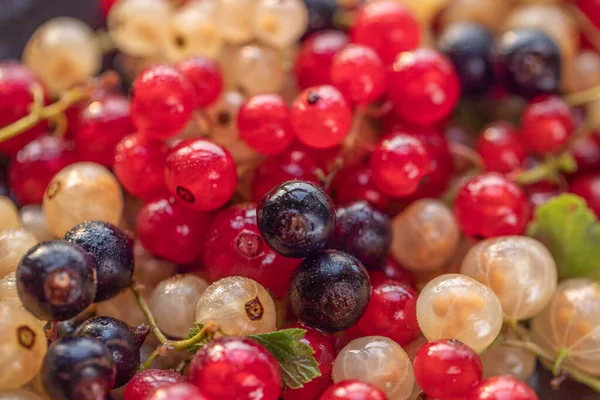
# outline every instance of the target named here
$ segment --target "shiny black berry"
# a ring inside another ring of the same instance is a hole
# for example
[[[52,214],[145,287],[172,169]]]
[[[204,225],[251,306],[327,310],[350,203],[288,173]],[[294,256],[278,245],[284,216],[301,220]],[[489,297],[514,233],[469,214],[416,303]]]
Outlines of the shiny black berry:
[[[561,57],[559,48],[552,38],[543,32],[532,29],[516,29],[505,32],[498,40],[493,50],[493,62],[497,79],[513,92],[527,98],[531,98],[544,93],[553,93],[557,91],[559,86],[561,73]]]
[[[387,216],[374,208],[366,201],[361,201],[336,209],[336,226],[329,247],[335,249],[341,250],[354,256],[368,269],[377,269],[383,267],[390,248],[392,237],[391,222]]]
[[[57,340],[49,347],[40,372],[43,386],[53,400],[98,400],[105,399],[114,385],[116,369],[111,354],[103,342],[97,339],[88,337],[68,337]]]
[[[268,192],[263,198],[258,207],[257,215],[258,226],[261,234],[270,247],[284,256],[296,258],[301,258],[325,247],[333,232],[335,225],[335,215],[334,206],[330,198],[321,187],[315,184],[298,180],[293,180],[284,183]]]
[[[371,288],[370,281],[367,271],[356,258],[346,253],[335,250],[326,250],[311,255],[305,259],[295,271],[291,279],[289,296],[291,308],[298,319],[303,323],[309,326],[323,331],[334,332],[342,331],[351,327],[361,318],[369,301]]]
[[[319,31],[329,29],[335,29],[335,18],[336,14],[339,10],[339,6],[336,0],[303,0],[308,10],[309,16],[309,20],[306,35]]]
[[[476,96],[484,94],[493,86],[495,79],[493,68],[491,61],[491,53],[494,42],[493,34],[489,30],[482,26],[474,23],[457,23],[450,26],[442,32],[437,43],[438,49],[451,59],[461,82],[462,94],[466,96]]]
[[[80,246],[90,255],[96,267],[98,284],[96,296],[94,301],[102,301],[114,296],[130,285],[133,272],[133,241],[127,234],[110,223],[99,221],[88,221],[76,226],[66,233],[65,240]]]
[[[62,240],[42,242],[35,246],[24,256],[19,265],[16,274],[18,294],[25,308],[41,320],[50,321],[63,321],[74,317],[90,305],[94,299],[96,292],[96,274],[93,262],[89,255],[79,246]]]

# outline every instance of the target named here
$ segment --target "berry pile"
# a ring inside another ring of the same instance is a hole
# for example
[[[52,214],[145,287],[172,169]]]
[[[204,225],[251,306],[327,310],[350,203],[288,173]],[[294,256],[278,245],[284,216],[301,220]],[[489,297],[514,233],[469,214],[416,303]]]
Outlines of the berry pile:
[[[107,29],[96,32],[77,19],[57,17],[37,28],[24,49],[22,61],[0,60],[0,365],[0,400],[540,400],[546,391],[536,378],[551,375],[553,389],[579,382],[589,388],[566,386],[564,398],[598,398],[600,391],[600,134],[600,1],[409,0],[99,0]]]

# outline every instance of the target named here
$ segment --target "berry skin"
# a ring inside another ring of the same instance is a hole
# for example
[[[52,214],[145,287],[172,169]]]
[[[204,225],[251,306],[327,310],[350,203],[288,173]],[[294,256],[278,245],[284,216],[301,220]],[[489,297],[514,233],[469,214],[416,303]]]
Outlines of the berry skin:
[[[382,270],[383,275],[386,278],[399,282],[408,286],[414,288],[416,284],[415,277],[411,271],[402,266],[390,256],[386,257],[386,262]],[[379,271],[370,271],[372,283],[377,280],[373,277],[380,274],[376,273]]]
[[[257,209],[258,227],[262,236],[270,247],[278,253],[285,256],[295,258],[303,258],[315,251],[322,249],[327,245],[335,227],[335,213],[333,204],[330,198],[319,186],[312,183],[296,180],[291,180],[269,191],[263,198]]]
[[[179,133],[187,124],[194,110],[196,94],[192,85],[178,70],[171,66],[158,64],[143,71],[137,76],[133,84],[131,111],[134,124],[143,135],[155,139],[163,139],[171,137]]]
[[[209,276],[210,281],[216,281],[222,278],[232,276],[242,276],[253,279],[270,290],[277,297],[282,297],[288,292],[290,276],[299,263],[298,259],[288,258],[278,254],[269,247],[261,236],[257,225],[256,210],[256,204],[247,203],[234,205],[219,212],[213,219],[205,241],[202,255],[203,265]]]
[[[547,181],[541,181],[534,184],[525,186],[524,189],[533,208],[544,204],[554,197],[559,196],[562,192],[560,187],[554,184]]]
[[[191,84],[194,90],[195,108],[205,108],[215,103],[223,91],[223,78],[221,70],[217,63],[205,57],[199,56],[192,56],[183,60],[176,64],[176,68],[184,75]]]
[[[418,48],[420,41],[421,29],[416,19],[405,6],[400,3],[390,0],[381,1],[368,3],[358,11],[352,29],[352,42],[369,47],[376,51],[381,59],[386,64],[391,64],[399,53]]]
[[[361,318],[368,304],[371,288],[369,277],[367,271],[357,259],[350,255],[336,250],[328,250],[308,255],[296,270],[291,278],[289,297],[292,310],[298,319],[310,327],[328,332],[339,332],[351,327]]]
[[[88,337],[67,337],[56,341],[50,346],[44,360],[40,374],[44,388],[53,400],[105,399],[110,391],[114,387],[116,370],[111,354],[103,342],[97,339]]]
[[[447,27],[438,38],[437,48],[451,60],[461,83],[462,94],[468,96],[479,96],[488,92],[495,82],[494,71],[489,57],[494,41],[493,33],[483,26],[473,23],[455,23]]]
[[[348,37],[342,32],[335,30],[326,30],[312,35],[303,42],[298,56],[295,63],[293,71],[300,89],[305,89],[315,86],[332,84],[330,71],[333,63],[334,57],[348,42]]]
[[[389,197],[381,192],[376,186],[373,181],[372,172],[368,164],[358,164],[350,166],[341,169],[335,177],[332,184],[336,205],[346,205],[357,200],[363,200],[367,201],[375,207],[382,210],[386,208],[389,202]]]
[[[361,105],[367,105],[381,97],[384,93],[386,88],[387,71],[376,52],[370,48],[365,46],[354,44],[349,44],[336,54],[331,69],[331,80],[333,85],[349,100],[354,104]]]
[[[194,262],[200,255],[203,249],[200,245],[204,239],[206,227],[209,217],[206,213],[198,212],[187,208],[172,197],[162,197],[145,204],[138,213],[136,224],[136,233],[143,246],[152,253],[157,256],[178,264],[184,264]]]
[[[534,390],[525,383],[512,376],[497,376],[489,378],[483,381],[473,390],[466,396],[465,400],[540,400]]]
[[[211,400],[278,400],[282,390],[282,381],[278,363],[275,359],[266,349],[250,339],[242,337],[227,337],[214,340],[203,346],[196,354],[191,363],[189,374],[189,381],[200,389],[203,394]]]
[[[345,380],[332,385],[318,400],[387,400],[386,395],[379,389],[368,383],[356,380]]]
[[[460,189],[455,202],[454,210],[461,230],[468,236],[485,238],[499,236],[522,234],[529,219],[531,210],[526,196],[522,189],[514,183],[501,175],[496,173],[485,173],[470,179]]]
[[[522,168],[527,154],[517,131],[509,122],[499,121],[486,126],[477,140],[476,149],[483,161],[486,171],[508,173],[516,169]]]
[[[306,34],[310,34],[316,32],[323,33],[319,31],[335,28],[335,17],[338,12],[340,7],[336,0],[303,0],[304,3],[308,10],[309,16],[308,26],[306,30]]]
[[[571,146],[572,153],[577,165],[576,175],[584,174],[598,170],[600,170],[600,135],[587,135],[582,137],[581,137],[574,140]]]
[[[66,233],[64,240],[78,245],[89,254],[95,266],[97,279],[97,289],[94,302],[105,300],[115,296],[122,290],[130,286],[133,273],[133,241],[127,234],[108,222],[98,221],[88,221],[74,227]]]
[[[374,209],[367,202],[361,201],[350,204],[346,207],[336,209],[336,224],[333,236],[329,244],[330,248],[344,251],[354,256],[368,269],[377,269],[383,266],[390,248],[392,237],[392,231],[390,219],[384,214]]]
[[[149,369],[138,373],[128,382],[123,394],[123,400],[147,400],[149,395],[151,395],[156,389],[170,386],[177,383],[186,382],[186,377],[174,371],[169,370]]]
[[[237,174],[234,160],[228,151],[222,147],[209,141],[200,139],[190,139],[182,142],[173,149],[166,159],[165,180],[170,192],[187,207],[201,211],[208,211],[218,209],[230,200],[237,184]]]
[[[148,139],[142,135],[137,134],[127,136],[116,145],[115,158],[113,168],[114,173],[125,190],[134,196],[143,198],[147,200],[167,191],[164,175],[165,164],[168,151],[167,146],[161,142]]]
[[[430,125],[444,120],[451,114],[459,100],[461,91],[459,78],[450,61],[442,54],[432,49],[423,48],[399,54],[394,63],[392,71],[389,76],[388,98],[401,118],[407,122],[418,125]]]
[[[78,161],[78,157],[73,143],[53,136],[43,136],[32,141],[20,150],[13,159],[8,169],[8,179],[11,188],[21,204],[41,204],[46,188],[54,176],[65,167]]]
[[[294,101],[291,107],[291,125],[296,135],[300,141],[310,147],[319,148],[329,148],[341,144],[351,128],[352,120],[352,112],[343,95],[333,86],[324,85],[305,89]]]
[[[421,181],[429,171],[430,162],[430,158],[426,150],[421,141],[411,136],[400,134],[384,137],[378,144],[376,150],[371,154],[370,165],[373,175],[373,180],[378,189],[389,196],[396,197],[405,197],[415,193]]]
[[[251,97],[242,105],[238,112],[237,123],[238,129],[240,136],[252,149],[263,154],[271,155],[280,153],[290,145],[293,139],[293,134],[290,123],[290,112],[288,107],[284,100],[278,95],[272,94],[263,94]]]
[[[521,123],[521,131],[522,139],[530,151],[540,154],[554,153],[562,149],[565,145],[575,130],[575,123],[574,118],[567,104],[558,96],[550,96],[546,95],[533,99],[525,109],[522,116]]]
[[[41,242],[35,246],[24,256],[19,265],[16,273],[18,294],[25,308],[40,320],[49,321],[63,321],[74,317],[90,305],[96,295],[96,275],[93,262],[89,255],[79,246],[65,241],[55,241]]]
[[[593,175],[584,176],[577,179],[570,185],[569,191],[584,198],[591,210],[600,218],[600,174],[591,174]]]
[[[494,69],[498,80],[513,92],[527,98],[531,98],[546,93],[553,93],[557,91],[559,86],[561,73],[561,57],[559,47],[549,36],[541,31],[530,29],[518,29],[505,32],[497,41],[493,54]]]
[[[156,389],[153,393],[148,396],[146,400],[208,400],[197,387],[188,383],[178,383],[167,387],[161,388]]]
[[[426,343],[417,351],[413,361],[413,367],[416,381],[427,395],[442,400],[466,397],[482,379],[482,363],[477,353],[471,348],[456,340],[443,339]]]

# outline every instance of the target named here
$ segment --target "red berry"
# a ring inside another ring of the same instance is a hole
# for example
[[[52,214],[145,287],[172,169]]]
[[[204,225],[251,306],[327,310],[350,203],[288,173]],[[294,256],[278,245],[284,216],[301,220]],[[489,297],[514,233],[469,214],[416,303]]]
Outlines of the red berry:
[[[41,204],[45,190],[54,176],[65,167],[78,161],[77,154],[73,143],[56,137],[48,136],[42,136],[26,145],[16,154],[9,167],[8,176],[10,187],[21,204]]]
[[[408,286],[392,280],[379,278],[375,281],[372,281],[372,290],[370,300],[366,309],[358,324],[360,331],[366,336],[385,336],[395,341],[402,346],[406,345],[415,340],[421,333],[417,320],[416,309],[417,292]]]
[[[348,43],[348,37],[343,33],[339,31],[329,30],[325,30],[312,35],[303,42],[294,67],[294,71],[299,89],[305,89],[314,86],[332,84],[330,73],[335,54]]]
[[[465,400],[540,400],[533,389],[523,382],[512,376],[495,376],[482,381],[476,388],[469,393]]]
[[[328,148],[341,144],[351,128],[352,120],[352,112],[342,94],[332,86],[325,85],[305,89],[294,101],[291,108],[291,123],[294,131],[299,140],[308,146],[316,148]]]
[[[182,142],[175,147],[167,157],[166,162],[165,177],[167,186],[172,194],[182,201],[188,207],[202,211],[208,211],[218,209],[229,201],[235,191],[237,183],[237,175],[235,163],[232,157],[226,149],[212,142],[200,139],[196,140],[190,139]]]
[[[284,100],[278,95],[274,94],[263,94],[251,97],[242,105],[238,112],[237,121],[237,125],[240,136],[251,148],[258,152],[269,155],[278,154],[287,148],[291,143],[294,138],[290,123],[290,112],[288,107]]]
[[[577,164],[577,169],[576,174],[579,175],[595,171],[600,170],[600,135],[596,134],[582,136],[574,140],[571,146],[571,150]]]
[[[0,62],[0,128],[4,127],[28,115],[30,111],[30,107],[33,101],[33,96],[31,90],[34,84],[42,84],[26,67],[15,61]],[[11,155],[15,154],[28,143],[45,133],[48,128],[47,122],[43,121],[33,127],[10,139],[0,142],[0,153]]]
[[[389,201],[389,197],[381,192],[376,186],[373,181],[371,169],[368,164],[358,164],[346,167],[340,170],[334,179],[332,186],[334,192],[337,205],[346,205],[357,200],[365,200],[374,206],[380,209],[385,209]]]
[[[178,264],[190,263],[199,258],[202,250],[201,244],[205,237],[206,227],[209,221],[208,214],[192,210],[184,206],[172,197],[162,197],[145,204],[138,213],[136,224],[136,232],[139,239],[145,248],[155,255]]]
[[[430,159],[421,141],[411,136],[400,134],[396,134],[383,139],[379,143],[376,149],[371,156],[370,165],[373,175],[374,182],[381,191],[390,196],[397,197],[403,197],[411,195],[416,191],[421,180],[425,177],[429,170]]]
[[[185,382],[186,378],[182,375],[176,372],[169,370],[149,369],[138,373],[131,379],[125,388],[123,395],[123,400],[147,400],[149,395],[156,389],[169,386],[178,383]]]
[[[561,188],[547,181],[542,181],[531,185],[527,185],[524,189],[532,206],[536,207],[544,204],[554,197],[555,197],[561,194]]]
[[[178,70],[171,66],[158,64],[144,70],[138,75],[133,83],[132,100],[132,117],[135,125],[141,133],[151,138],[162,139],[171,137],[179,133],[188,123],[194,110],[195,102],[195,92],[191,83]]]
[[[368,3],[358,11],[352,29],[352,42],[373,48],[385,64],[391,64],[399,53],[417,48],[420,43],[421,29],[416,19],[405,6],[398,2],[389,0]]]
[[[282,390],[282,383],[279,366],[276,360],[266,349],[250,339],[239,337],[227,337],[214,340],[203,346],[196,354],[191,363],[189,374],[189,381],[195,385],[211,400],[277,400]]]
[[[333,85],[340,90],[345,97],[355,104],[362,105],[366,105],[378,99],[384,94],[386,87],[387,72],[377,53],[370,48],[365,46],[354,44],[349,44],[335,55],[331,71],[331,80]]]
[[[368,383],[356,380],[345,380],[332,385],[318,400],[387,400],[386,395],[379,389]]]
[[[524,110],[521,121],[521,132],[522,138],[525,144],[530,151],[540,154],[544,154],[556,152],[563,148],[573,133],[575,128],[575,122],[572,113],[568,106],[559,96],[551,95],[545,95],[532,100]]]
[[[460,228],[467,236],[488,238],[498,236],[522,234],[530,216],[530,205],[523,190],[514,183],[498,173],[485,173],[472,178],[461,187],[456,198],[454,209]]]
[[[594,211],[596,215],[600,218],[600,174],[595,174],[581,177],[575,180],[571,185],[569,189],[570,192],[580,196],[585,199],[590,209]]]
[[[407,122],[420,125],[429,125],[445,120],[453,111],[460,97],[460,82],[452,64],[447,58],[437,51],[425,48],[399,54],[394,64],[389,77],[388,97],[400,117]]]
[[[166,191],[166,187],[164,175],[165,163],[168,151],[167,146],[161,142],[151,140],[139,134],[136,134],[127,136],[117,144],[115,158],[113,168],[115,174],[121,184],[126,191],[135,196],[148,200]]]
[[[523,167],[526,155],[526,151],[516,130],[513,125],[508,122],[500,121],[491,124],[484,128],[477,142],[476,149],[483,161],[487,171],[506,173]]]
[[[459,398],[464,398],[482,380],[482,363],[477,353],[465,344],[455,340],[442,339],[424,344],[417,352],[413,361],[413,366],[416,382],[427,395],[441,400]]]
[[[386,263],[382,271],[386,278],[399,282],[414,288],[416,283],[415,277],[411,271],[405,268],[395,261],[392,257],[388,256],[386,260]],[[372,275],[372,282],[376,280]],[[373,271],[374,274],[377,271]]]
[[[223,79],[221,69],[217,63],[205,57],[199,56],[192,56],[183,60],[176,64],[176,68],[184,75],[191,84],[193,88],[195,96],[195,108],[204,108],[212,104],[218,99],[222,92],[223,88]]]
[[[74,133],[75,143],[83,161],[88,161],[97,163],[110,168],[113,164],[115,155],[115,147],[125,136],[135,131],[131,118],[129,101],[125,96],[112,94],[91,102],[80,111],[77,129]]]
[[[197,387],[191,384],[187,383],[177,383],[166,387],[157,389],[151,394],[147,398],[147,400],[208,400]]]
[[[99,4],[101,12],[105,19],[107,17],[110,11],[110,10],[113,6],[118,0],[99,0]]]

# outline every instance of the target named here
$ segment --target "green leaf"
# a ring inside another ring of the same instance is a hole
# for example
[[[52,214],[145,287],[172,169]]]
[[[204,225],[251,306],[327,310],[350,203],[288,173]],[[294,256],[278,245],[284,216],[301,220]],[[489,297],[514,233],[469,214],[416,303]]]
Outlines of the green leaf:
[[[294,389],[303,387],[304,384],[321,375],[318,367],[318,363],[312,355],[314,351],[310,346],[300,341],[304,336],[307,330],[294,328],[274,332],[256,335],[250,335],[249,337],[265,347],[271,352],[278,361],[282,372],[282,376],[285,383],[288,387]]]
[[[546,245],[552,254],[557,264],[560,279],[583,277],[600,282],[600,224],[595,215],[587,206],[585,200],[578,196],[571,194],[561,194],[535,210],[535,218],[528,226],[527,234],[539,240]]]
[[[190,328],[190,332],[188,335],[187,339],[190,339],[200,333],[200,331],[204,328],[204,324],[198,322],[197,321],[191,329]],[[202,346],[210,341],[210,340],[207,336],[207,338],[187,347],[186,350],[189,352],[194,353],[199,350]]]

